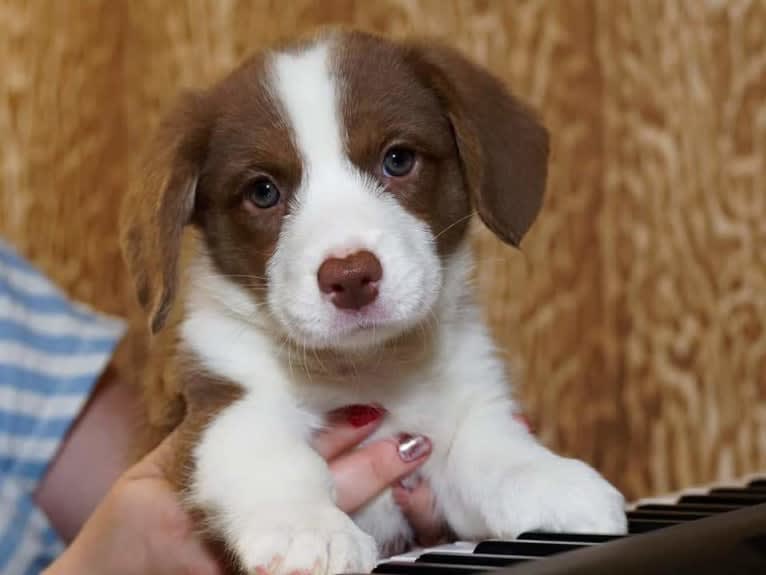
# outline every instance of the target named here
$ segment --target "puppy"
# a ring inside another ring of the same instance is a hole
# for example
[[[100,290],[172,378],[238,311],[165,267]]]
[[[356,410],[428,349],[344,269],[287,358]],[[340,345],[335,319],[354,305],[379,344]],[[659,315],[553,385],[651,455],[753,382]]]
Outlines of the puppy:
[[[545,187],[548,144],[545,128],[496,79],[448,47],[428,42],[395,42],[362,33],[335,30],[251,58],[209,90],[186,95],[162,125],[148,162],[146,180],[127,197],[122,228],[124,254],[155,337],[153,363],[163,375],[145,378],[149,427],[159,438],[177,426],[180,439],[173,476],[190,509],[248,574],[264,568],[274,573],[370,571],[381,549],[393,550],[413,536],[388,492],[351,518],[336,508],[329,470],[308,442],[328,411],[349,404],[379,404],[390,414],[375,437],[405,432],[422,434],[433,440],[433,453],[420,471],[435,494],[439,512],[460,539],[511,537],[532,529],[621,533],[626,529],[622,496],[587,464],[555,455],[536,441],[513,415],[518,410],[468,282],[472,261],[465,233],[473,211],[502,240],[517,247],[539,211]]]

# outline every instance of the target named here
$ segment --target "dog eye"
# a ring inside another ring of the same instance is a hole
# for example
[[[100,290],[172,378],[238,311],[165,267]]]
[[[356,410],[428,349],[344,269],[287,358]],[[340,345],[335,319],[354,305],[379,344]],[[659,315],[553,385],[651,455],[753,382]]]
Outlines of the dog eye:
[[[405,147],[399,146],[393,146],[386,151],[383,161],[383,171],[386,176],[391,177],[401,177],[405,176],[411,172],[415,164],[415,152]]]
[[[244,198],[259,209],[267,209],[276,205],[280,199],[280,194],[279,190],[273,181],[265,177],[259,177],[245,184],[243,190]]]

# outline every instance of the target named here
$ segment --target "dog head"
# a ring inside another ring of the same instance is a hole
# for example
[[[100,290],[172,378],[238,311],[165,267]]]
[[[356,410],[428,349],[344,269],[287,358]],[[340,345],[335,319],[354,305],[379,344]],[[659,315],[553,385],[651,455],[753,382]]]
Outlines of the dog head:
[[[152,332],[161,330],[176,295],[181,237],[187,224],[197,228],[217,275],[233,283],[272,318],[282,334],[306,346],[343,348],[375,344],[414,328],[430,314],[444,284],[444,268],[465,238],[469,217],[475,210],[497,237],[518,246],[539,211],[545,187],[548,145],[545,128],[493,77],[450,48],[435,43],[395,42],[362,33],[332,31],[305,42],[253,57],[209,90],[186,95],[163,123],[150,153],[144,183],[128,196],[123,212],[122,241],[128,266],[135,279],[139,300],[149,313]]]

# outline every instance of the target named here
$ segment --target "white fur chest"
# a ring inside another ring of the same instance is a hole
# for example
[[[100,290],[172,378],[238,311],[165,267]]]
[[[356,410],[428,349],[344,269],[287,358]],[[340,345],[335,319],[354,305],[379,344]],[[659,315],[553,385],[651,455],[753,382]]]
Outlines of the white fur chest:
[[[331,360],[332,364],[313,351],[279,343],[269,332],[265,320],[252,325],[222,309],[216,298],[225,299],[227,308],[237,309],[253,305],[235,286],[211,275],[206,275],[207,289],[193,291],[182,328],[182,340],[211,372],[243,387],[246,393],[260,400],[277,399],[294,404],[298,411],[307,415],[307,423],[315,424],[323,414],[348,404],[379,404],[390,413],[389,422],[385,427],[412,433],[435,433],[441,428],[451,428],[460,418],[460,412],[483,397],[491,398],[509,391],[504,381],[502,366],[495,356],[484,326],[480,323],[478,309],[463,309],[461,314],[440,322],[431,329],[415,333],[403,349],[397,349],[387,356],[385,350],[372,351],[369,355]],[[210,288],[219,295],[212,298]]]

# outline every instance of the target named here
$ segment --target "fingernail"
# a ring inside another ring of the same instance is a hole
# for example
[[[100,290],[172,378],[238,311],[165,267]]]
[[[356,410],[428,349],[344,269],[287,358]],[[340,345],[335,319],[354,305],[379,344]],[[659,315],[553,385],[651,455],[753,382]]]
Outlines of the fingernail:
[[[357,428],[365,426],[381,418],[385,412],[383,409],[377,406],[365,405],[353,405],[345,408],[344,411],[347,422]]]
[[[399,436],[398,447],[399,457],[406,462],[411,462],[429,453],[431,449],[431,443],[426,437],[419,435],[403,434]]]

